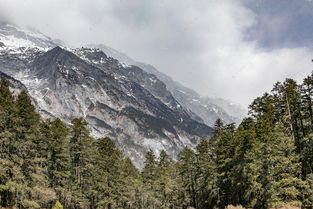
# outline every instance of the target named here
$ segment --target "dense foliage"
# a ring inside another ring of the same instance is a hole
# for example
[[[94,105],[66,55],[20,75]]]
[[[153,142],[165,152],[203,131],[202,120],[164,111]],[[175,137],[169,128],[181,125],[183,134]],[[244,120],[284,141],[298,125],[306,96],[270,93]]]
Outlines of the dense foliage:
[[[216,120],[214,136],[210,139],[201,141],[195,150],[185,147],[174,162],[163,150],[158,156],[152,151],[147,152],[144,169],[138,170],[129,159],[125,158],[109,138],[92,139],[86,121],[82,118],[74,119],[69,127],[59,119],[42,121],[26,92],[21,92],[18,96],[13,96],[6,81],[0,81],[0,207],[13,208],[96,209],[150,209],[173,209],[193,207],[199,209],[224,208],[228,205],[241,205],[247,208],[263,209],[288,205],[298,206],[304,204],[313,204],[313,112],[312,108],[313,88],[313,73],[299,85],[291,78],[282,83],[276,83],[272,91],[254,100],[250,107],[250,115],[237,127],[233,124],[223,124],[221,120]]]

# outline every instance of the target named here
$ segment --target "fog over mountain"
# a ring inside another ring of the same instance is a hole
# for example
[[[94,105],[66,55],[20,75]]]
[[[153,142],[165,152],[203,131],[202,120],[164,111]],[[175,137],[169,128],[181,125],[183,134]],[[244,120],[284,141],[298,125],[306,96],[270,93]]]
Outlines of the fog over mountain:
[[[272,83],[285,77],[301,79],[311,71],[312,48],[306,25],[287,17],[288,13],[298,19],[309,17],[313,9],[311,1],[299,1],[281,5],[264,1],[193,1],[189,0],[148,2],[140,0],[100,1],[89,2],[83,1],[8,1],[0,0],[0,25],[1,71],[5,73],[2,77],[10,76],[23,84],[33,99],[38,111],[45,117],[59,117],[68,122],[75,117],[83,117],[87,119],[94,136],[110,135],[125,153],[141,165],[146,150],[152,148],[158,153],[163,148],[174,157],[185,146],[194,147],[201,138],[206,138],[212,135],[212,126],[219,117],[226,123],[239,123],[246,114],[248,104],[263,92],[271,89]],[[279,12],[279,6],[283,7],[285,11]]]
[[[208,1],[178,0],[169,1],[121,0],[92,1],[74,0],[49,0],[45,1],[35,0],[0,0],[0,13],[2,18],[23,26],[31,26],[54,38],[58,38],[76,47],[92,43],[105,44],[127,54],[137,61],[150,64],[186,86],[195,90],[205,96],[226,98],[246,106],[257,96],[270,89],[273,83],[286,77],[301,79],[312,70],[311,58],[313,57],[311,32],[313,8],[312,1],[306,0],[280,0],[276,1],[266,0],[212,0]]]
[[[186,146],[191,148],[196,146],[200,140],[212,136],[213,130],[210,125],[185,104],[178,102],[165,85],[158,77],[143,70],[137,66],[128,66],[109,56],[99,49],[93,48],[71,48],[66,45],[62,46],[63,42],[56,41],[38,31],[21,28],[6,22],[0,22],[0,77],[10,81],[11,89],[16,95],[24,89],[29,94],[33,103],[43,119],[50,119],[59,118],[68,124],[75,118],[82,117],[88,122],[91,133],[95,138],[108,137],[112,138],[121,151],[139,167],[143,165],[145,153],[151,149],[158,155],[163,150],[174,158]],[[222,115],[211,106],[204,106],[209,114],[206,116],[212,119],[221,118],[226,122],[238,122],[226,114]],[[192,98],[187,97],[187,104]]]
[[[289,209],[312,208],[313,200],[313,0],[0,0],[0,209],[144,209],[220,209],[265,209],[272,208]]]

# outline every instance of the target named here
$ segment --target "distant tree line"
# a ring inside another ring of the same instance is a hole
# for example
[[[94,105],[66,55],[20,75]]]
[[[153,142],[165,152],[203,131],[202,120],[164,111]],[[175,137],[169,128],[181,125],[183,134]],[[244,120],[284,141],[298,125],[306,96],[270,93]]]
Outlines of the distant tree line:
[[[216,120],[214,135],[211,139],[201,141],[194,150],[187,147],[180,152],[176,160],[172,160],[163,150],[158,157],[151,150],[147,152],[144,168],[139,171],[129,159],[124,157],[109,138],[94,139],[90,135],[87,122],[82,118],[73,119],[70,126],[65,125],[60,119],[42,121],[32,104],[30,97],[23,91],[15,97],[11,92],[8,83],[5,79],[0,82],[0,206],[5,208],[94,209],[186,209],[191,206],[197,209],[224,208],[228,205],[241,205],[247,208],[266,209],[272,207],[309,205],[313,203],[313,112],[312,108],[313,88],[313,73],[299,85],[293,79],[287,79],[282,83],[276,83],[272,91],[254,100],[250,106],[249,117],[244,119],[238,127],[233,124],[223,124],[221,120]]]

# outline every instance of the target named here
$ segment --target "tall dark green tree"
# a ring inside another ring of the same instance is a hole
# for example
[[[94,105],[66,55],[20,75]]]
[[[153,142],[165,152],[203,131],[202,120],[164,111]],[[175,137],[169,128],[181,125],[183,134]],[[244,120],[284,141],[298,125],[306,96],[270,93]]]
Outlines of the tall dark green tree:
[[[215,160],[212,147],[208,140],[203,140],[196,146],[196,157],[195,161],[196,183],[197,187],[196,190],[198,206],[200,208],[214,208],[216,205],[218,200],[218,196],[217,177]]]
[[[313,112],[312,107],[313,89],[313,75],[311,72],[311,75],[307,76],[303,81],[302,85],[301,86],[302,108],[303,106],[304,111],[303,115],[307,122],[306,125],[306,132],[313,133]]]
[[[96,152],[94,169],[92,173],[93,179],[94,182],[98,182],[92,189],[96,191],[96,195],[92,195],[92,202],[95,206],[95,208],[106,208],[110,209],[113,208],[117,208],[119,204],[122,204],[124,192],[120,192],[124,185],[121,181],[121,171],[122,155],[113,142],[110,138],[99,138],[96,143]]]
[[[182,189],[181,194],[182,202],[181,200],[182,208],[187,208],[191,206],[196,208],[198,204],[198,200],[196,191],[197,185],[196,176],[195,153],[189,148],[186,147],[179,153],[178,158],[178,167],[180,178],[180,182]]]
[[[174,208],[176,204],[180,204],[178,202],[179,196],[177,192],[178,189],[178,185],[175,178],[177,175],[176,170],[174,169],[172,160],[164,150],[163,149],[160,153],[157,164],[156,173],[156,191],[159,195],[158,196],[160,203],[160,208],[166,209],[169,208]]]
[[[10,207],[15,206],[16,202],[20,202],[21,197],[25,190],[26,185],[23,179],[23,175],[20,166],[22,164],[22,160],[18,154],[18,150],[19,146],[16,140],[15,134],[16,116],[17,111],[15,102],[14,97],[10,91],[8,82],[2,79],[0,82],[0,147],[0,205],[6,207]]]
[[[48,150],[48,173],[50,185],[56,192],[59,200],[64,204],[66,204],[67,191],[69,190],[70,179],[71,167],[71,162],[69,150],[69,145],[68,141],[69,131],[66,125],[58,118],[51,122],[48,122],[44,137],[48,138],[47,144],[49,145]]]
[[[272,91],[275,98],[276,103],[280,111],[280,114],[278,118],[280,118],[282,123],[288,128],[290,132],[290,136],[293,137],[297,149],[296,150],[299,154],[301,151],[301,139],[306,136],[306,133],[304,123],[304,118],[302,113],[301,92],[300,87],[295,80],[291,79],[286,79],[284,83],[276,83]]]
[[[276,111],[276,97],[266,94],[261,98],[256,99],[250,107],[251,111],[249,112],[258,113],[253,115],[256,121],[255,128],[255,139],[259,148],[254,150],[256,158],[256,167],[259,171],[257,177],[258,189],[256,193],[255,201],[252,202],[254,207],[259,208],[280,207],[286,205],[299,205],[301,184],[301,172],[299,153],[297,146],[297,141],[295,141],[295,137],[290,136],[288,129],[292,131],[293,123],[290,129],[283,125],[285,120],[271,117]],[[294,85],[294,81],[287,81]]]
[[[27,193],[22,201],[23,207],[29,207],[38,208],[45,207],[51,201],[55,198],[54,192],[48,188],[49,184],[47,176],[47,167],[45,167],[46,163],[45,162],[47,159],[40,155],[39,149],[41,149],[40,144],[40,124],[40,117],[32,103],[32,102],[26,91],[22,91],[18,96],[16,100],[17,113],[18,119],[15,127],[16,129],[16,140],[19,144],[19,150],[18,154],[21,159],[23,159],[21,166],[22,171],[28,183]]]
[[[216,171],[218,175],[217,185],[219,189],[218,200],[218,204],[221,208],[225,207],[233,202],[233,197],[232,193],[233,185],[231,178],[234,167],[234,161],[233,157],[235,154],[236,142],[234,137],[235,133],[235,126],[233,123],[228,125],[219,125],[216,129],[214,135],[213,142],[215,157]]]
[[[139,170],[135,167],[129,158],[127,158],[122,160],[121,164],[121,168],[120,179],[122,182],[119,186],[120,196],[120,200],[119,207],[127,209],[133,209],[137,208],[139,209],[143,208],[143,204],[144,200],[143,199],[144,189],[144,185],[141,178]]]
[[[156,191],[157,170],[157,160],[155,155],[153,151],[151,149],[146,153],[145,160],[145,165],[142,172],[142,176],[143,182],[145,186],[144,203],[143,202],[144,207],[153,208],[158,208],[161,204],[159,199],[158,194]]]
[[[70,150],[71,164],[72,170],[71,168],[72,178],[72,203],[71,207],[75,208],[77,207],[84,208],[88,208],[88,202],[87,195],[90,189],[91,185],[90,186],[91,173],[94,168],[93,165],[93,142],[90,136],[90,132],[87,126],[87,122],[82,118],[77,118],[72,120],[72,124],[69,143]]]

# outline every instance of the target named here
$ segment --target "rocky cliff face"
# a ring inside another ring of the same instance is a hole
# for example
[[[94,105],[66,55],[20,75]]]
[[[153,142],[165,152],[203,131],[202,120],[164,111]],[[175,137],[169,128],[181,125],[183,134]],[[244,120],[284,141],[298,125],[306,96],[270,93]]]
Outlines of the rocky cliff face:
[[[39,34],[22,30],[15,26],[2,23],[0,37],[0,65],[1,77],[8,78],[22,89],[26,89],[32,97],[38,110],[44,118],[52,118],[59,117],[68,124],[74,117],[84,117],[89,123],[93,135],[97,137],[108,136],[115,140],[118,147],[140,167],[143,163],[145,152],[150,148],[158,154],[162,149],[173,157],[185,146],[194,147],[200,139],[209,137],[212,133],[212,128],[204,124],[198,116],[181,105],[167,88],[165,83],[152,74],[144,71],[139,67],[122,65],[119,61],[107,56],[103,51],[89,48],[71,49],[57,46],[51,39]],[[23,42],[26,33],[34,38]]]
[[[161,72],[151,65],[139,62],[134,60],[123,53],[102,44],[97,45],[93,44],[94,45],[88,45],[94,48],[98,48],[106,53],[107,55],[117,59],[122,63],[125,63],[126,65],[137,66],[145,72],[152,75],[157,77],[161,81],[165,84],[167,89],[172,95],[190,114],[196,120],[200,122],[204,122],[207,126],[213,126],[216,120],[220,119],[226,123],[234,123],[239,124],[246,115],[247,111],[239,105],[233,103],[224,99],[218,98],[212,98],[200,95],[192,89],[188,88],[181,84],[173,80],[172,78]]]

